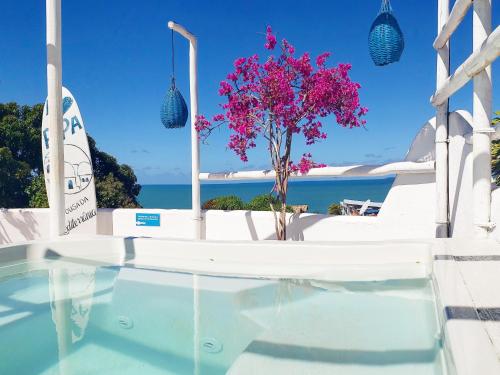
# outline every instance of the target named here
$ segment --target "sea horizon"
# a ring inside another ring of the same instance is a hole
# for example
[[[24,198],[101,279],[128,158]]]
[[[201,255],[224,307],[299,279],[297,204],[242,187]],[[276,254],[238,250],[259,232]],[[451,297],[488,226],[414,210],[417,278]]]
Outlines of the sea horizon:
[[[375,176],[365,177],[361,176],[349,177],[329,177],[307,178],[303,178],[296,180],[289,180],[289,184],[296,184],[313,182],[332,181],[346,181],[369,180],[394,180],[395,176]],[[272,183],[272,181],[264,179],[260,180],[206,180],[200,181],[200,185],[217,185],[240,184]],[[145,183],[137,182],[142,186],[176,185],[191,186],[191,182],[179,182],[151,183]]]
[[[379,178],[331,179],[320,180],[289,181],[288,205],[308,205],[308,212],[315,213],[327,213],[328,206],[334,203],[338,203],[344,199],[365,200],[369,199],[378,202],[383,202],[394,180],[394,177]],[[178,184],[143,184],[138,199],[140,204],[145,208],[186,209],[191,208],[191,184]],[[202,203],[209,199],[224,195],[235,195],[247,202],[257,195],[269,193],[273,186],[273,181],[239,181],[223,182],[215,181],[213,182],[202,182],[201,187],[201,199]]]

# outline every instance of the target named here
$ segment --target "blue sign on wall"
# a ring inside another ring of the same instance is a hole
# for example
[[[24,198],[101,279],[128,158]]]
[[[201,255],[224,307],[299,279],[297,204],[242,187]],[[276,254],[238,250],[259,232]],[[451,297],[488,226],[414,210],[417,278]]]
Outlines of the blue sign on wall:
[[[136,226],[154,226],[159,227],[160,225],[160,214],[152,213],[136,213]]]

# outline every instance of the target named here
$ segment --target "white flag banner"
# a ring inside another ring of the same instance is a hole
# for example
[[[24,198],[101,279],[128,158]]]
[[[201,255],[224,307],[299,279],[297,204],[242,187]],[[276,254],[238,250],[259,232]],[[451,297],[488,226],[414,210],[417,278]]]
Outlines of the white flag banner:
[[[68,89],[63,86],[62,93],[63,100],[64,158],[65,212],[65,234],[97,234],[97,213],[95,185],[92,163],[85,127],[76,101]],[[46,99],[42,124],[42,152],[46,190],[49,195],[50,178],[49,145],[48,112],[50,108]]]

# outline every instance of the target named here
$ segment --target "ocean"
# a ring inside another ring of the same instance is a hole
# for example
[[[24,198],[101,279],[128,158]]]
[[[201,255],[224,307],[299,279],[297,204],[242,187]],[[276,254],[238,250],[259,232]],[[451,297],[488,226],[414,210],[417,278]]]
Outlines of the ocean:
[[[338,203],[344,199],[365,200],[369,199],[372,201],[383,202],[395,178],[389,178],[341,180],[301,181],[293,181],[289,183],[288,204],[295,205],[307,204],[309,208],[308,212],[319,213],[326,213],[329,205],[333,203]],[[191,185],[164,185],[144,185],[138,198],[141,205],[145,208],[170,208],[187,209],[191,208]],[[246,182],[244,183],[205,183],[201,185],[201,199],[202,203],[211,198],[224,195],[235,195],[240,197],[243,201],[247,202],[257,195],[269,193],[273,187],[273,182]]]

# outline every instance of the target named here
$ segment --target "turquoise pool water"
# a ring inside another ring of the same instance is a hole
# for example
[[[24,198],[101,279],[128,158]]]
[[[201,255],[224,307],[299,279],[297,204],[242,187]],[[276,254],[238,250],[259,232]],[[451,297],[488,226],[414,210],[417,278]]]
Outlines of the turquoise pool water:
[[[100,267],[54,262],[50,269],[26,271],[27,265],[0,268],[0,374],[46,375],[105,374],[253,374],[331,374],[354,375],[394,374],[417,375],[442,374],[440,339],[436,320],[432,287],[428,280],[334,283],[305,280],[275,280],[198,276],[161,270],[126,267]]]

